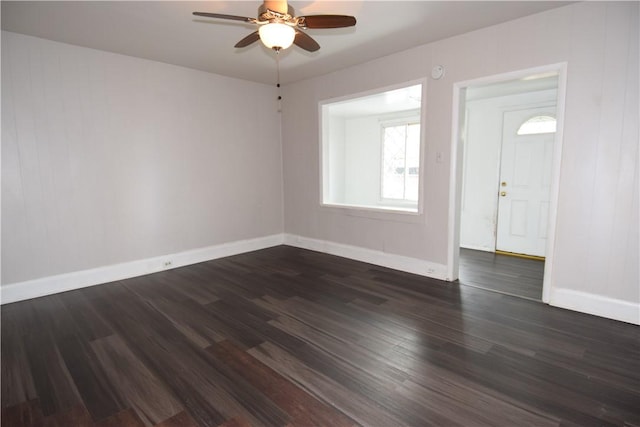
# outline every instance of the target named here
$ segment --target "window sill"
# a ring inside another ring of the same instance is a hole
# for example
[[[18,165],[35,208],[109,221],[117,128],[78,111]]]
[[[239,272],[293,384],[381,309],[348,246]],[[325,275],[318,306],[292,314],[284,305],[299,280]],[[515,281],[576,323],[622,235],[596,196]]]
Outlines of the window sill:
[[[359,205],[332,203],[321,203],[321,208],[327,211],[352,216],[403,222],[418,222],[422,221],[422,211],[420,208],[396,206],[381,206]]]

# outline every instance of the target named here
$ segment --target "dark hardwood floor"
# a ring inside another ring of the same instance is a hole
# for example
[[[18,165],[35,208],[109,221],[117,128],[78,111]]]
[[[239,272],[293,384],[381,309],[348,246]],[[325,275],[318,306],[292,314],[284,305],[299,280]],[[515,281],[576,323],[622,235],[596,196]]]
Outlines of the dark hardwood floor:
[[[461,284],[521,297],[541,301],[544,269],[544,261],[529,259],[494,253],[460,248],[459,280]]]
[[[537,302],[430,279],[310,251],[282,246],[142,277],[2,306],[2,426],[246,426],[250,425],[329,426],[427,426],[636,426],[640,425],[640,327],[547,306]]]

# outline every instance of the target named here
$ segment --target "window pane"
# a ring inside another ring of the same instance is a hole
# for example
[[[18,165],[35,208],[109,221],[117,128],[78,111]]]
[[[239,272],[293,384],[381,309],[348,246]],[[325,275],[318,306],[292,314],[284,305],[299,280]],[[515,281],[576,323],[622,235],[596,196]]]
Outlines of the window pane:
[[[394,199],[404,199],[405,152],[406,126],[390,126],[384,128],[383,153],[383,169],[382,192],[383,198]]]
[[[411,201],[417,201],[418,197],[420,152],[420,125],[415,123],[384,127],[383,156],[383,169],[382,198]]]

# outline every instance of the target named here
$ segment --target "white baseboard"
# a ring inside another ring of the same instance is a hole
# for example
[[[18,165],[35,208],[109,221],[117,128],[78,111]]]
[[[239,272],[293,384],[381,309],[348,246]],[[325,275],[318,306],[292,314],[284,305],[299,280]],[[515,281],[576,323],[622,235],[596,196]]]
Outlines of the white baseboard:
[[[290,234],[284,234],[284,244],[292,246],[330,254],[369,263],[436,279],[448,281],[451,280],[447,276],[447,266],[418,259],[364,248],[327,241],[314,239]]]
[[[313,250],[437,279],[448,281],[446,265],[424,261],[419,259],[343,244],[287,234],[277,234],[258,238],[231,242],[188,251],[64,274],[4,285],[0,289],[0,303],[5,304],[134,277],[224,257],[285,244],[296,247]],[[640,325],[640,304],[568,289],[558,288],[552,290],[550,305],[557,307]]]
[[[640,304],[584,292],[560,288],[552,289],[550,305],[571,310],[625,322],[640,325]]]
[[[253,239],[237,241],[161,256],[63,274],[36,279],[4,285],[0,289],[0,304],[5,304],[52,294],[120,280],[193,264],[219,258],[271,247],[283,244],[283,234],[276,234]]]

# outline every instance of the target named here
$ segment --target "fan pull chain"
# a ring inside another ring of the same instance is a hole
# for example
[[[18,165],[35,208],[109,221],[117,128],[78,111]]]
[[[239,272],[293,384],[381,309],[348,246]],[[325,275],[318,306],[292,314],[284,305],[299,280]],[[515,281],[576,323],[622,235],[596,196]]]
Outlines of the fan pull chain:
[[[280,48],[274,48],[274,49],[276,53],[276,58],[277,80],[277,97],[278,105],[277,110],[280,114],[282,109],[281,104],[281,99],[282,99],[280,87],[280,62],[279,58]]]

